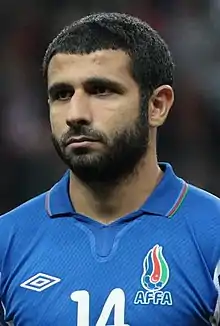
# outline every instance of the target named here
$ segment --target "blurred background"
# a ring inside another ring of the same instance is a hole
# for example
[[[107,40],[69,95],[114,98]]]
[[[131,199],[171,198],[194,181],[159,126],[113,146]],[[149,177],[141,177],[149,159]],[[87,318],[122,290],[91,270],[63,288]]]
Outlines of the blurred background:
[[[169,45],[176,63],[176,101],[168,120],[159,132],[159,160],[171,162],[176,172],[188,181],[213,193],[220,196],[220,93],[220,0],[113,0],[109,1],[97,0],[82,0],[78,1],[68,0],[1,0],[0,39],[0,70],[0,98],[1,102],[0,119],[1,141],[0,152],[0,192],[1,196],[0,207],[0,213],[4,213],[30,198],[46,190],[60,178],[65,169],[53,150],[50,138],[46,89],[41,72],[41,64],[43,56],[48,44],[64,26],[86,14],[96,11],[119,11],[136,15],[149,23],[160,32]]]

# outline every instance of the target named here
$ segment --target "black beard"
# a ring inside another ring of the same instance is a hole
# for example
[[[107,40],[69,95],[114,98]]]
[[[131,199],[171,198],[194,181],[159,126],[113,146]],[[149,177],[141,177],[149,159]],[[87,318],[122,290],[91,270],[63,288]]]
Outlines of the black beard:
[[[59,142],[52,133],[52,141],[57,153],[64,163],[68,166],[75,176],[88,186],[94,190],[100,190],[109,189],[116,186],[123,180],[125,180],[135,172],[135,168],[147,152],[148,144],[149,130],[146,115],[140,114],[137,120],[128,128],[114,134],[112,138],[108,139],[104,134],[93,130],[89,127],[85,125],[73,124],[66,135],[65,134]],[[72,150],[70,153],[66,153],[66,149],[64,145],[66,140],[72,136],[78,136],[83,135],[100,139],[105,147],[105,151],[97,153],[87,148],[80,148]]]

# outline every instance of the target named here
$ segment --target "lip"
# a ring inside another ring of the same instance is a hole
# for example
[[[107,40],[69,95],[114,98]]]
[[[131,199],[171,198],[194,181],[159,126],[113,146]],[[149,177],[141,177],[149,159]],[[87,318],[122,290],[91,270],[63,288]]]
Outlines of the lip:
[[[95,143],[96,145],[96,142],[94,141],[82,141],[78,142],[74,142],[68,143],[70,144],[66,146],[69,148],[75,148],[73,149],[80,148],[92,148]]]
[[[84,136],[80,136],[78,137],[72,137],[66,142],[66,146],[73,144],[87,143],[96,142],[98,141],[95,139]]]

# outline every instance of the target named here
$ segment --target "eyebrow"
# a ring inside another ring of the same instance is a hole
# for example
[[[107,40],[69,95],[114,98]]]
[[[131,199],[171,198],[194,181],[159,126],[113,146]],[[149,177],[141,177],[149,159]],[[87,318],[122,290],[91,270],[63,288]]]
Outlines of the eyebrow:
[[[125,86],[120,83],[116,81],[114,81],[105,77],[92,77],[90,78],[89,78],[83,83],[84,87],[89,86],[102,86],[110,89],[119,93],[124,93],[126,90]]]
[[[116,81],[111,80],[105,77],[91,77],[87,79],[83,82],[84,89],[90,86],[102,86],[110,89],[119,93],[124,93],[126,90],[125,86],[120,83]],[[48,96],[53,97],[55,93],[61,90],[67,90],[71,91],[73,90],[73,86],[69,83],[65,82],[57,82],[53,84],[48,88]]]

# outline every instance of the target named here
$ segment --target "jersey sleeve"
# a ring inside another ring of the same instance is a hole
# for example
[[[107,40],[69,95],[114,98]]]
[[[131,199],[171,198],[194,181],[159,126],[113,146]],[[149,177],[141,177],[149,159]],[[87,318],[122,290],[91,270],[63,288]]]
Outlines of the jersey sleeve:
[[[2,227],[2,225],[0,222],[0,228],[1,233],[0,234],[0,326],[7,326],[6,322],[4,320],[4,311],[3,306],[1,302],[2,293],[1,292],[1,280],[2,264],[3,254],[5,251],[3,236],[5,234]],[[0,217],[0,221],[1,223],[2,222],[1,218],[3,217],[1,215]]]
[[[215,325],[220,326],[220,258],[215,269],[214,276],[214,280],[213,280],[218,293],[218,296],[215,309],[214,314],[213,316],[215,321]]]
[[[6,326],[6,323],[4,321],[4,312],[3,307],[1,303],[1,290],[0,293],[0,326]],[[1,270],[0,272],[0,291],[1,289]]]

